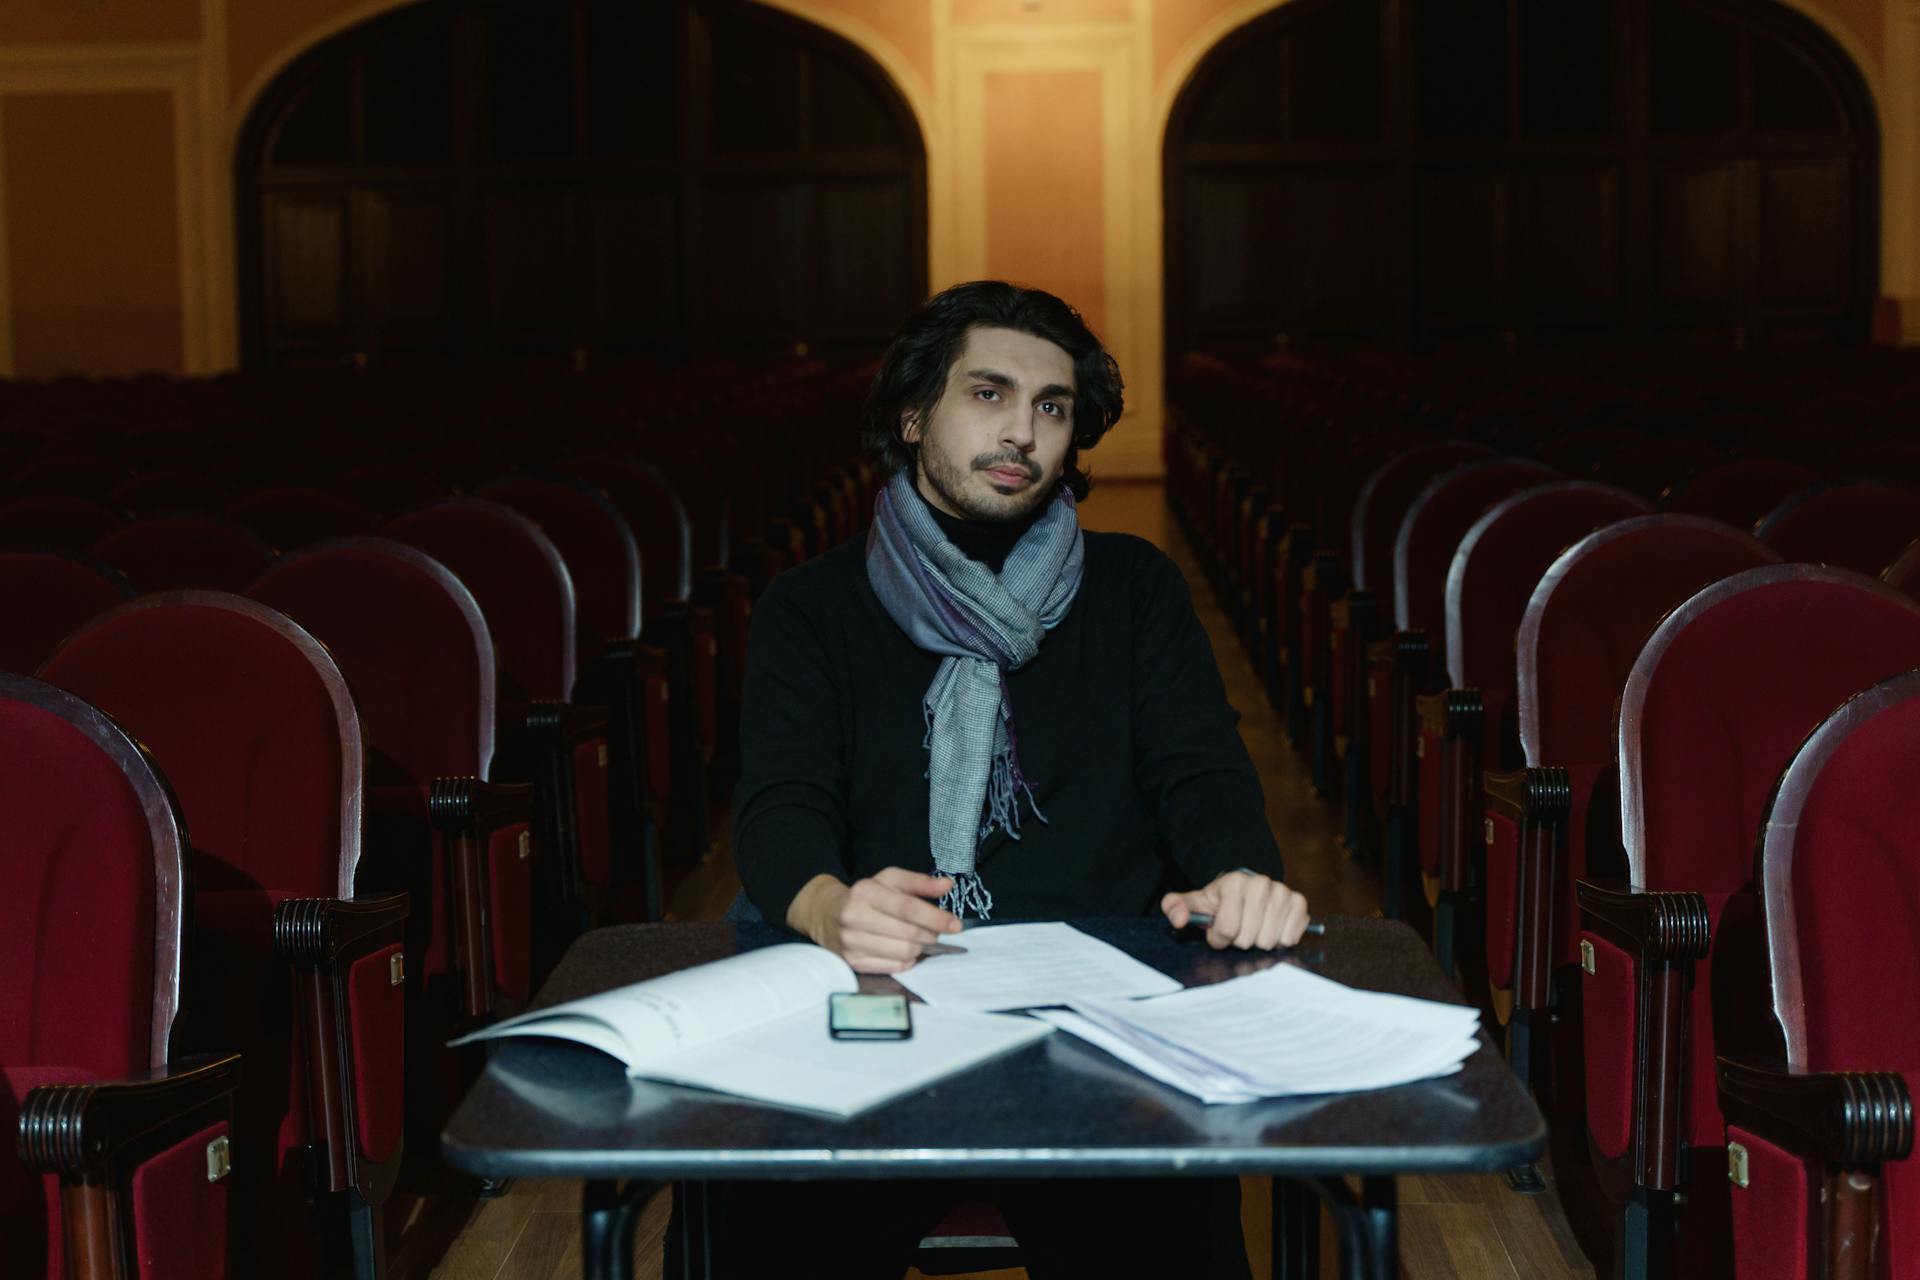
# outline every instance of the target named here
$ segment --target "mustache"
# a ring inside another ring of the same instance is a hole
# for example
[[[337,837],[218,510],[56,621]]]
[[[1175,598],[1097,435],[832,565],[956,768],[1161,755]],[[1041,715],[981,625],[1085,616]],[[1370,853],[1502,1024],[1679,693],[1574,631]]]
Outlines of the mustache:
[[[971,462],[972,469],[984,471],[996,467],[1018,467],[1025,471],[1030,482],[1037,482],[1041,477],[1041,468],[1030,458],[1016,451],[977,455]]]

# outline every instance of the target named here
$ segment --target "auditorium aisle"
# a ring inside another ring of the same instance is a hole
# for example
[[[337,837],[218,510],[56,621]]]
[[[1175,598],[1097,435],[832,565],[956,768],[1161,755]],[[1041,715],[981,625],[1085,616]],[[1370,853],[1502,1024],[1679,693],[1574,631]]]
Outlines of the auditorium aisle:
[[[1231,702],[1242,712],[1241,731],[1265,787],[1269,817],[1288,862],[1290,877],[1321,914],[1378,914],[1378,895],[1341,848],[1333,809],[1311,791],[1253,670],[1166,508],[1159,483],[1097,484],[1081,513],[1086,528],[1135,532],[1169,551],[1193,583],[1195,604],[1214,645]],[[1551,1171],[1543,1169],[1550,1187],[1544,1196],[1511,1192],[1500,1175],[1440,1179],[1409,1176],[1400,1180],[1403,1269],[1408,1280],[1558,1280],[1595,1275],[1575,1243],[1552,1187]],[[567,1280],[579,1276],[578,1183],[519,1181],[502,1197],[472,1205],[456,1238],[430,1274],[440,1280]],[[710,919],[719,917],[738,886],[724,848],[679,888],[673,906],[678,919]],[[1254,1276],[1265,1275],[1270,1251],[1265,1179],[1246,1179],[1245,1222]],[[636,1274],[643,1278],[659,1276],[667,1203],[658,1195],[644,1213],[636,1248]],[[388,1228],[405,1239],[409,1216],[421,1228],[444,1207],[396,1206]],[[403,1244],[396,1280],[419,1275],[424,1268],[416,1251]],[[1333,1239],[1323,1231],[1323,1276],[1336,1275]],[[1002,1280],[1025,1276],[1023,1270],[981,1273]]]

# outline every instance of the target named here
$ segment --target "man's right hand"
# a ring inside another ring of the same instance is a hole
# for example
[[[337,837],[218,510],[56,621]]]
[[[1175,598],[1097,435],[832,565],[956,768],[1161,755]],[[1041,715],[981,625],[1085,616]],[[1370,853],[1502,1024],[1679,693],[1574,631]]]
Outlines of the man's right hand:
[[[891,866],[850,886],[826,873],[812,878],[795,896],[787,914],[787,925],[841,956],[858,973],[894,974],[910,967],[920,958],[925,946],[964,928],[959,918],[933,904],[952,888],[952,880]]]

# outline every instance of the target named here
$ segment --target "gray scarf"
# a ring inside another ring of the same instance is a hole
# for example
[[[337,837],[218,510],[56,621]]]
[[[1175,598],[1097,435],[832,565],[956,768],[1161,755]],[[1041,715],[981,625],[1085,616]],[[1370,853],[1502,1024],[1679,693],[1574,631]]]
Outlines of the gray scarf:
[[[1018,796],[1024,792],[1036,816],[1046,821],[1020,768],[1005,675],[1025,665],[1069,609],[1081,582],[1085,548],[1071,493],[1063,487],[1013,547],[998,575],[948,541],[928,508],[914,490],[910,469],[901,469],[878,496],[866,550],[867,575],[887,612],[918,647],[944,657],[923,699],[929,762],[929,839],[935,870],[955,883],[941,905],[956,914],[988,918],[993,900],[974,869],[977,844],[997,827],[1019,839]]]

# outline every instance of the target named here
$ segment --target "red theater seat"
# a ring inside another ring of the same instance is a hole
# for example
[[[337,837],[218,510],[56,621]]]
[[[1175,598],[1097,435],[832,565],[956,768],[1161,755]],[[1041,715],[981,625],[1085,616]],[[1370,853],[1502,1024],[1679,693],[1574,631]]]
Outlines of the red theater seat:
[[[240,591],[260,573],[272,559],[273,550],[255,534],[224,518],[183,513],[146,518],[98,540],[92,549],[98,557],[123,573],[142,592],[188,589]]]
[[[1828,564],[1876,576],[1885,571],[1920,533],[1920,486],[1879,480],[1822,484],[1788,496],[1756,525],[1756,534],[1787,561]]]
[[[1599,461],[1592,472],[1597,480],[1623,488],[1650,502],[1656,501],[1687,478],[1713,466],[1725,458],[1724,450],[1705,442],[1684,438],[1669,438],[1646,442]]]
[[[1672,1222],[1676,1233],[1652,1246],[1671,1253],[1676,1274],[1701,1274],[1724,1260],[1726,1226],[1725,1133],[1715,1087],[1715,944],[1724,924],[1752,917],[1753,852],[1772,788],[1802,740],[1841,702],[1863,688],[1920,665],[1920,604],[1852,571],[1788,563],[1745,571],[1706,588],[1670,613],[1643,646],[1622,693],[1618,727],[1622,836],[1628,867],[1626,886],[1579,885],[1588,1138],[1601,1183],[1622,1207],[1624,1240],[1647,1241],[1650,1221]]]
[[[342,472],[333,479],[330,486],[373,512],[390,517],[447,497],[447,488],[428,472],[412,467],[388,463],[375,463],[352,468]]]
[[[19,468],[11,477],[10,487],[17,493],[25,495],[62,495],[105,500],[126,476],[126,468],[109,458],[94,454],[70,453],[39,457]]]
[[[0,544],[23,545],[80,550],[90,547],[125,523],[119,513],[95,499],[62,495],[35,495],[15,499],[0,506]]]
[[[203,472],[192,468],[175,468],[140,473],[120,483],[108,499],[112,506],[138,517],[182,511],[216,514],[224,510],[230,499],[228,492],[219,482]]]
[[[1882,575],[1883,580],[1895,589],[1913,598],[1920,599],[1920,538],[1916,538],[1886,570]]]
[[[1518,737],[1504,731],[1515,684],[1514,639],[1534,587],[1561,549],[1600,527],[1648,512],[1647,504],[1626,491],[1587,481],[1558,481],[1524,489],[1490,505],[1459,539],[1445,582],[1446,665],[1450,688],[1416,700],[1423,749],[1417,759],[1418,795],[1437,799],[1433,812],[1421,811],[1423,870],[1433,880],[1428,893],[1435,906],[1435,952],[1449,973],[1459,959],[1476,975],[1490,960],[1478,923],[1482,888],[1497,896],[1511,887],[1503,880],[1488,881],[1481,835],[1484,818],[1483,769],[1518,765]],[[1430,867],[1424,860],[1430,846],[1436,859]],[[1468,987],[1478,997],[1479,983]]]
[[[217,1280],[231,1274],[229,1251],[231,1177],[211,1164],[230,1142],[238,1058],[187,1059],[175,1044],[183,991],[186,843],[167,785],[140,747],[108,717],[73,694],[24,676],[0,675],[0,804],[8,816],[0,863],[7,891],[0,895],[0,1134],[0,1270],[10,1277],[137,1276],[161,1280]]]
[[[277,551],[289,551],[320,540],[371,534],[379,519],[359,502],[333,491],[303,486],[283,486],[254,492],[230,504],[227,516],[256,534]]]
[[[5,601],[4,621],[0,623],[0,671],[27,674],[36,670],[65,637],[89,620],[134,596],[134,589],[119,572],[92,558],[57,551],[0,551],[0,600]]]
[[[497,685],[492,637],[472,593],[450,570],[417,548],[384,539],[354,538],[318,543],[283,558],[250,588],[250,596],[288,615],[327,646],[351,686],[364,721],[368,744],[367,837],[361,881],[384,890],[406,890],[416,907],[410,916],[409,952],[417,957],[417,980],[432,996],[431,1008],[450,1010],[463,1019],[487,1019],[498,1008],[524,1004],[530,993],[532,850],[522,837],[529,831],[531,796],[527,788],[488,783],[494,751]]]
[[[1719,1099],[1727,1121],[1734,1255],[1740,1280],[1907,1280],[1920,1273],[1920,1177],[1912,1163],[1914,1085],[1920,1077],[1920,945],[1920,809],[1913,801],[1912,761],[1920,757],[1920,672],[1908,672],[1873,687],[1840,706],[1807,738],[1779,779],[1760,843],[1756,886],[1760,915],[1751,964],[1736,977],[1770,1043],[1752,1053],[1721,1057]],[[1730,954],[1723,962],[1720,1042],[1727,1044],[1752,1029],[1726,1026],[1734,982]]]
[[[1567,989],[1578,958],[1574,884],[1588,873],[1588,813],[1612,759],[1615,703],[1645,639],[1662,617],[1704,587],[1732,574],[1777,562],[1773,554],[1749,534],[1701,516],[1636,516],[1607,526],[1575,542],[1544,570],[1530,593],[1515,637],[1515,716],[1525,769],[1486,777],[1487,863],[1490,889],[1486,924],[1489,970],[1497,1004],[1512,1008],[1508,1049],[1516,1070],[1546,1092],[1555,1070],[1577,1066],[1578,1053],[1552,1053],[1540,1036],[1551,1025],[1556,1043],[1578,1047],[1579,1025]],[[1559,1095],[1552,1100],[1563,1124],[1585,1125],[1584,1112],[1565,1113],[1558,1103],[1578,1101]],[[1557,1025],[1546,1022],[1552,1008],[1562,1013]]]
[[[1789,495],[1817,482],[1817,474],[1799,463],[1777,458],[1742,458],[1716,464],[1672,488],[1663,505],[1669,511],[1710,517],[1744,530],[1751,530],[1763,517]]]
[[[536,927],[542,940],[537,970],[558,959],[555,952],[601,904],[613,877],[612,821],[609,804],[608,718],[605,709],[570,703],[577,661],[575,603],[570,573],[555,544],[532,521],[498,502],[470,497],[451,499],[402,515],[383,527],[382,535],[418,547],[455,573],[478,601],[499,656],[502,727],[500,777],[535,782],[540,795],[542,872]]]
[[[235,1255],[260,1272],[301,1277],[319,1274],[336,1206],[344,1200],[353,1248],[366,1275],[377,1271],[380,1252],[378,1207],[390,1190],[402,1150],[403,937],[407,899],[355,897],[361,838],[364,751],[360,724],[345,682],[327,651],[285,616],[256,602],[213,591],[145,596],[103,616],[66,641],[39,674],[107,711],[151,752],[173,786],[192,834],[196,968],[208,985],[196,997],[196,1035],[246,1055],[235,1126],[235,1167],[251,1172],[234,1187]]]

